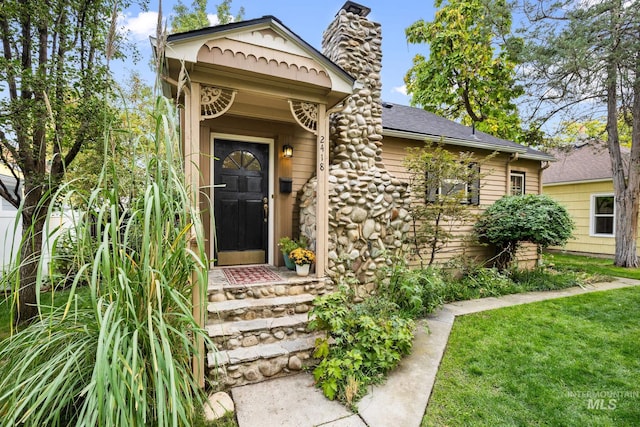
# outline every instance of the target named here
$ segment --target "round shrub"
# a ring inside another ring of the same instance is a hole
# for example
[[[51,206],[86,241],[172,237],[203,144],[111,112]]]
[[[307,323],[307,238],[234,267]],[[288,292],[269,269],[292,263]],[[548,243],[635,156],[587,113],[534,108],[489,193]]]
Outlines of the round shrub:
[[[574,228],[574,223],[567,210],[561,205],[546,195],[505,196],[488,208],[480,217],[474,228],[480,239],[496,246],[498,255],[496,259],[496,265],[500,268],[506,268],[514,258],[517,249],[522,242],[530,242],[544,247],[564,245],[571,236]]]

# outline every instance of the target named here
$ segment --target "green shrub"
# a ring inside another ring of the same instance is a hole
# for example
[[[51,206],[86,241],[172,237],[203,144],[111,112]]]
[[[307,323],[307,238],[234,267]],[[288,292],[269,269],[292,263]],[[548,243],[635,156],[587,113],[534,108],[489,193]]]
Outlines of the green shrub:
[[[320,362],[313,372],[315,380],[329,399],[337,399],[350,405],[365,393],[368,385],[379,382],[383,379],[385,374],[397,365],[403,356],[410,353],[413,341],[414,321],[400,315],[396,304],[383,297],[371,297],[359,304],[354,304],[348,290],[342,286],[339,292],[319,297],[314,300],[314,307],[311,311],[312,321],[309,326],[313,329],[322,329],[328,331],[328,339],[317,341],[314,357],[319,358]]]
[[[497,253],[496,264],[502,270],[506,269],[514,258],[519,245],[523,242],[529,242],[539,245],[543,248],[550,246],[564,245],[571,236],[574,228],[574,223],[566,209],[548,196],[531,194],[519,196],[506,196],[500,199],[484,211],[473,228],[480,239],[496,246]]]
[[[378,286],[379,293],[395,303],[403,314],[407,317],[414,319],[425,315],[432,312],[442,304],[442,299],[441,297],[444,285],[440,270],[432,267],[421,269],[410,269],[403,263],[395,263],[388,271],[388,276],[381,280]]]

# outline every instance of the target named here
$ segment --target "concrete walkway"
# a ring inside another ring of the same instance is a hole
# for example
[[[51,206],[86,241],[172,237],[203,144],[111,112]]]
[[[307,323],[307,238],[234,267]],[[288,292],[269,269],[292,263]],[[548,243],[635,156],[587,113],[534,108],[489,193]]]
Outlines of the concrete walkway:
[[[536,292],[452,303],[447,304],[426,319],[419,321],[412,352],[389,376],[384,384],[373,387],[357,406],[358,413],[354,414],[341,404],[325,398],[320,390],[314,387],[312,374],[304,373],[293,376],[280,378],[257,384],[233,388],[231,392],[236,408],[239,427],[311,427],[315,426],[330,427],[382,427],[395,426],[408,427],[420,425],[432,390],[438,368],[446,347],[447,341],[456,316],[511,306],[599,291],[611,290],[640,284],[638,280],[618,279],[612,282],[600,283],[583,288],[577,287],[558,291]]]

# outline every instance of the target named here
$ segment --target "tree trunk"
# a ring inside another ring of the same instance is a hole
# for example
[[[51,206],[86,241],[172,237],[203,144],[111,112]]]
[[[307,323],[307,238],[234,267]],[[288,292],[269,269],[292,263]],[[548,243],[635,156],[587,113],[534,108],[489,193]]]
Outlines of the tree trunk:
[[[614,265],[622,267],[638,267],[637,248],[638,212],[639,206],[637,197],[626,197],[616,197],[616,223],[615,260]]]
[[[37,282],[38,266],[41,258],[43,238],[43,231],[46,218],[46,209],[39,207],[47,205],[36,198],[27,195],[22,217],[23,225],[22,241],[19,273],[20,275],[20,288],[18,294],[18,301],[15,313],[14,318],[16,324],[31,322],[38,315],[37,296],[38,289]],[[27,206],[29,202],[34,203],[31,206]]]

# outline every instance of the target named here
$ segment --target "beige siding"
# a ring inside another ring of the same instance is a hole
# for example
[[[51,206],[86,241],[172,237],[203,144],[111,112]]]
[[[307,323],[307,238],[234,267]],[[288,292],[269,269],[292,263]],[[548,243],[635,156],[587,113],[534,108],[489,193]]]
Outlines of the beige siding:
[[[608,237],[594,236],[590,235],[591,221],[591,199],[593,195],[614,194],[612,181],[605,182],[583,183],[547,186],[544,187],[544,194],[548,195],[566,207],[575,221],[576,227],[573,234],[574,236],[567,244],[564,248],[557,247],[553,249],[563,249],[570,251],[599,254],[611,255],[615,254],[615,237]]]
[[[474,210],[478,214],[505,195],[509,187],[509,169],[525,173],[526,194],[538,194],[539,188],[539,180],[540,162],[529,160],[510,160],[510,154],[497,154],[483,165],[481,173],[486,175],[481,181],[480,198],[480,206]],[[444,263],[460,256],[465,260],[474,259],[478,262],[482,262],[491,258],[494,254],[493,249],[487,246],[472,241],[472,234],[473,220],[466,224],[459,224],[452,228],[452,232],[456,237],[441,251],[437,254],[436,259],[438,263]],[[404,181],[408,181],[408,174],[403,164],[407,148],[424,146],[421,142],[404,140],[396,138],[385,137],[383,143],[383,161],[387,169],[398,178]],[[536,246],[531,244],[525,244],[518,253],[518,263],[523,266],[534,266],[538,258]],[[480,159],[488,156],[491,152],[479,149],[476,153]],[[428,261],[429,251],[420,249],[423,256],[423,262]],[[450,146],[451,151],[472,151]],[[417,266],[421,261],[417,259],[412,262]]]

